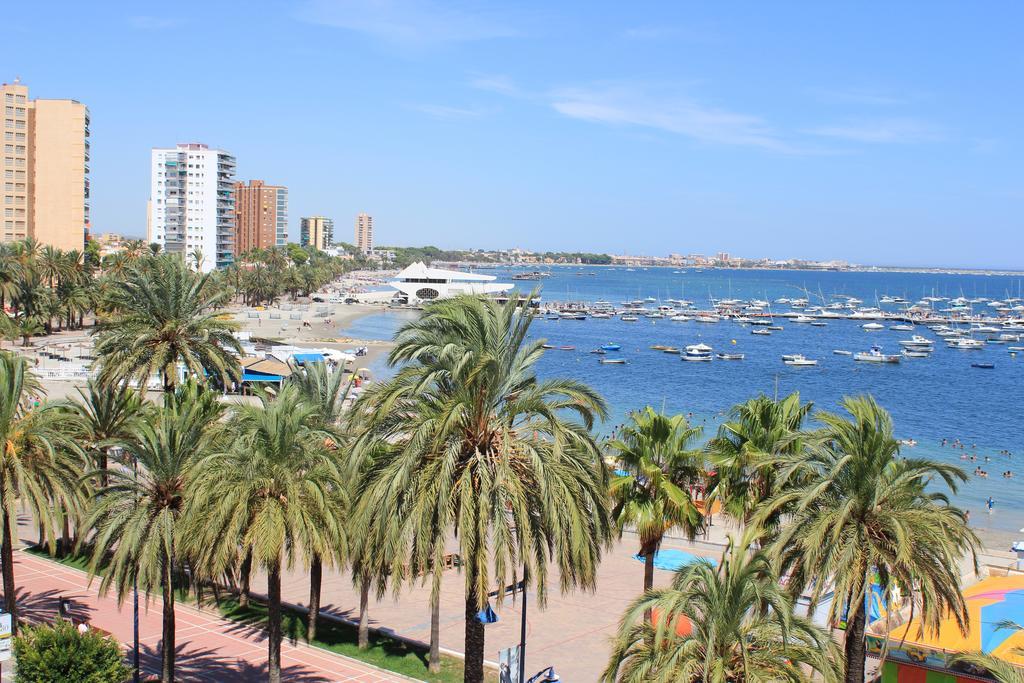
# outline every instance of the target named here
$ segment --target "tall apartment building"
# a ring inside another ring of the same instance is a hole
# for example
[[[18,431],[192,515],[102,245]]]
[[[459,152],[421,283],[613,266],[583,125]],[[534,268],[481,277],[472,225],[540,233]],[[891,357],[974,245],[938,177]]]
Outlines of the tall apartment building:
[[[9,242],[30,237],[63,250],[83,250],[89,226],[89,113],[87,107],[78,101],[67,99],[29,99],[28,88],[16,79],[13,84],[0,84],[0,104],[3,108],[2,177],[0,188],[0,241]]]
[[[234,184],[235,212],[235,229],[234,256],[239,256],[253,249],[265,249],[286,244],[288,235],[288,191],[286,187],[266,185],[263,180],[251,180],[248,184],[240,182]]]
[[[234,255],[235,227],[234,179],[236,164],[235,158],[225,151],[214,149],[199,143],[185,143],[172,148],[153,148],[151,158],[151,191],[148,242],[159,244],[165,252],[182,255],[191,264],[197,251],[201,254],[200,271],[207,272],[232,264]]]
[[[333,245],[333,220],[322,216],[301,217],[301,226],[300,237],[302,246],[312,246],[319,250],[325,250]]]
[[[372,217],[365,213],[361,213],[357,215],[355,223],[355,244],[364,255],[373,251],[373,224]]]

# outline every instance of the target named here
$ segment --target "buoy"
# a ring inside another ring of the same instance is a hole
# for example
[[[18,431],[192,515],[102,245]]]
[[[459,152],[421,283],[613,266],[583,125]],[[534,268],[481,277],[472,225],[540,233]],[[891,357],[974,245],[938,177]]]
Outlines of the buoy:
[[[735,339],[731,340],[731,342],[734,346],[737,343]]]

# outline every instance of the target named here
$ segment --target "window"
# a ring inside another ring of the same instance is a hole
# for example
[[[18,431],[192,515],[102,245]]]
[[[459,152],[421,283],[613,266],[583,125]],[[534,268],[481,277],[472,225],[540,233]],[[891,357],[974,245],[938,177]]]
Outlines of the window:
[[[4,139],[7,140],[13,140],[15,135],[13,132],[7,131],[9,132],[5,132]]]
[[[13,93],[6,93],[5,96],[5,101],[9,102],[13,102],[14,98],[14,97]]]

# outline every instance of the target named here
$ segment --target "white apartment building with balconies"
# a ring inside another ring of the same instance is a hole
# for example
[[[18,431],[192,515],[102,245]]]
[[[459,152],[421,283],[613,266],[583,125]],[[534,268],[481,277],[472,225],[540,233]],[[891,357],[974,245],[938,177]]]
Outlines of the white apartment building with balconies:
[[[166,253],[181,254],[188,264],[195,264],[198,256],[200,271],[207,272],[230,265],[233,260],[235,229],[234,181],[236,165],[235,158],[223,150],[211,149],[204,143],[184,143],[172,148],[153,148],[151,159],[151,192],[148,241],[159,244]]]

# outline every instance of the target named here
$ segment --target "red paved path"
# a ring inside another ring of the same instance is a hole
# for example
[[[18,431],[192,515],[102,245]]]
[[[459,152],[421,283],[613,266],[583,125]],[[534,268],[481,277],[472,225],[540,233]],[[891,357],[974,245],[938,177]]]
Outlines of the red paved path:
[[[266,680],[267,641],[264,631],[226,620],[211,612],[176,604],[177,676],[180,680],[230,682]],[[20,608],[26,616],[39,615],[49,619],[56,613],[60,596],[71,600],[73,616],[86,619],[98,628],[108,631],[129,647],[133,640],[132,603],[130,597],[120,609],[113,593],[105,597],[98,595],[98,580],[89,588],[87,577],[83,572],[18,551],[15,555],[15,569]],[[292,644],[286,639],[282,645],[282,677],[284,681],[305,683],[326,682],[390,683],[410,680],[342,656],[300,644]],[[147,605],[140,601],[140,636],[141,662],[144,670],[154,674],[159,672],[159,645],[161,638],[161,601],[156,597]]]

